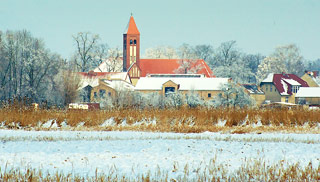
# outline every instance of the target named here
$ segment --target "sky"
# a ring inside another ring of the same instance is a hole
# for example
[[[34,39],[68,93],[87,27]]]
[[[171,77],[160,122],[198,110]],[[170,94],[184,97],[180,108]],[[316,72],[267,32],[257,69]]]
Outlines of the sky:
[[[215,49],[223,42],[235,40],[239,49],[246,53],[268,55],[278,46],[294,43],[300,48],[302,56],[306,59],[313,60],[320,58],[320,0],[190,0],[124,0],[118,1],[112,0],[0,0],[0,30],[4,32],[8,30],[29,30],[33,36],[43,39],[46,45],[50,50],[59,54],[68,59],[75,51],[75,44],[72,36],[80,32],[91,32],[100,36],[100,43],[106,43],[111,47],[118,47],[122,49],[122,35],[132,13],[141,35],[141,50],[143,55],[145,49],[163,45],[177,47],[185,43],[192,45],[205,44],[211,44]]]

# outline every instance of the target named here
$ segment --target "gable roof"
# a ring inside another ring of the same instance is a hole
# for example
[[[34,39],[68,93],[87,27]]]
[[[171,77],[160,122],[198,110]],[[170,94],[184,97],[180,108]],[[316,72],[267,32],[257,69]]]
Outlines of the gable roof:
[[[140,59],[141,78],[142,77],[144,77],[150,74],[176,74],[176,70],[180,67],[181,63],[180,64],[181,59]],[[198,59],[192,64],[191,65],[191,69],[199,67],[199,69],[196,74],[203,74],[207,77],[215,77],[213,74],[212,70],[210,68],[203,59]],[[182,60],[185,61],[194,61],[192,60]]]
[[[320,87],[303,87],[299,89],[295,97],[316,97],[320,98]]]
[[[163,84],[169,81],[171,81],[177,84],[179,84],[179,90],[221,90],[221,86],[224,84],[228,83],[229,78],[190,78],[184,77],[186,78],[166,77],[141,77],[138,81],[135,90],[162,90],[162,88]]]
[[[92,87],[99,85],[99,79],[118,80],[122,80],[126,81],[130,83],[130,78],[127,73],[128,72],[95,72],[92,71],[88,72],[78,72],[78,75],[80,75],[80,80],[81,84],[80,89],[81,89],[89,85]]]
[[[131,16],[129,20],[128,24],[125,30],[124,34],[140,34],[139,30],[138,29],[134,20],[133,16]]]
[[[129,90],[133,91],[134,90],[134,86],[127,82],[123,80],[104,80],[106,79],[102,80],[102,83],[111,88],[115,90]]]
[[[303,80],[299,77],[293,74],[284,74],[286,73],[278,74],[274,74],[272,73],[268,75],[266,79],[261,82],[261,84],[265,83],[273,83],[278,91],[279,91],[280,95],[292,95],[291,88],[292,86],[309,87],[306,81]],[[272,82],[271,81],[272,79]]]
[[[257,85],[253,84],[242,84],[243,87],[251,94],[264,94],[264,93]]]

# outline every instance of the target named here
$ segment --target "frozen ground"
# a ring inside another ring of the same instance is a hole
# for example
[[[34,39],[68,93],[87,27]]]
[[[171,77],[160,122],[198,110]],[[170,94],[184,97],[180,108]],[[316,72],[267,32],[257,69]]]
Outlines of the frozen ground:
[[[312,162],[313,167],[318,167],[320,160],[320,134],[228,134],[210,133],[208,132],[197,134],[156,133],[140,132],[90,132],[68,131],[32,131],[0,130],[0,167],[2,172],[11,168],[16,168],[25,169],[29,167],[39,169],[50,173],[61,172],[66,173],[71,173],[83,176],[93,176],[96,172],[109,174],[114,173],[129,176],[135,176],[149,173],[154,174],[158,171],[163,171],[167,172],[170,178],[175,178],[184,174],[187,169],[190,178],[200,172],[207,170],[212,163],[216,166],[222,166],[227,169],[227,173],[231,173],[238,169],[241,165],[251,160],[258,159],[269,164],[277,163],[281,161],[285,161],[293,164],[298,162],[301,166],[305,166]]]

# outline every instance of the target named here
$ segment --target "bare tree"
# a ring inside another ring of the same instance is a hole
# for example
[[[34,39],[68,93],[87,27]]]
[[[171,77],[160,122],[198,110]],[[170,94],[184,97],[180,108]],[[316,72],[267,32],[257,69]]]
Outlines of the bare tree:
[[[67,70],[61,70],[57,76],[55,78],[55,82],[58,87],[58,90],[61,96],[63,101],[63,105],[66,106],[70,103],[75,102],[78,98],[79,94],[80,82],[81,84],[79,76],[71,71]]]
[[[77,35],[73,36],[74,42],[75,40],[77,50],[76,53],[76,59],[74,60],[78,70],[83,72],[88,71],[98,65],[98,62],[95,61],[95,54],[99,37],[99,36],[95,34],[91,34],[90,32],[79,32]]]

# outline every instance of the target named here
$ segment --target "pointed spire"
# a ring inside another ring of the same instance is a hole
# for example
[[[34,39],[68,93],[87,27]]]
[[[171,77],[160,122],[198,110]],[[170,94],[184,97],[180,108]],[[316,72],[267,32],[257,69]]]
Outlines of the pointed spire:
[[[137,27],[133,17],[132,14],[132,12],[130,18],[130,19],[126,28],[124,34],[140,34],[140,33]]]

